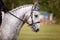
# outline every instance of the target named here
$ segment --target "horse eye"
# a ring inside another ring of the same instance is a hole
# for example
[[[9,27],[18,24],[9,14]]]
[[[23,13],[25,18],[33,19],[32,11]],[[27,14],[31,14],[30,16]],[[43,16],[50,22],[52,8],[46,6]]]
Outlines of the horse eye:
[[[35,15],[35,17],[38,17],[38,15]]]

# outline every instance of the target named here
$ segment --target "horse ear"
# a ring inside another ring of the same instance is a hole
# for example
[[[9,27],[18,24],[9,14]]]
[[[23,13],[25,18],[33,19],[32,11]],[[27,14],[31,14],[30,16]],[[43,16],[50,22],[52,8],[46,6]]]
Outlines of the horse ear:
[[[38,4],[38,0],[33,0],[35,6],[36,5]]]
[[[40,0],[33,0],[33,2],[38,2]]]
[[[33,0],[34,2],[34,9],[38,9],[39,11],[39,7],[38,0]]]

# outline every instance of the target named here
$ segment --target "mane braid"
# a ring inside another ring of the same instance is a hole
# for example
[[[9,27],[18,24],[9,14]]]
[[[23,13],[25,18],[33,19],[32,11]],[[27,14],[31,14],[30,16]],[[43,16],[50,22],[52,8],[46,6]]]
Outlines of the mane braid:
[[[26,5],[20,6],[10,11],[12,11],[13,12],[19,9],[24,8],[30,6],[32,6],[32,4],[28,5]]]

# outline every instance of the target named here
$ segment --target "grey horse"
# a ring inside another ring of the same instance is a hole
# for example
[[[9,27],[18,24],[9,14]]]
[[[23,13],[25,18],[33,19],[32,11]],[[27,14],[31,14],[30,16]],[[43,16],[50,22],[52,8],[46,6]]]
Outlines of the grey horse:
[[[22,5],[24,6],[20,6],[4,14],[2,22],[0,29],[0,40],[17,40],[17,35],[18,37],[19,32],[24,24],[26,23],[31,27],[33,31],[38,32],[40,28],[40,13],[37,6],[31,5]]]

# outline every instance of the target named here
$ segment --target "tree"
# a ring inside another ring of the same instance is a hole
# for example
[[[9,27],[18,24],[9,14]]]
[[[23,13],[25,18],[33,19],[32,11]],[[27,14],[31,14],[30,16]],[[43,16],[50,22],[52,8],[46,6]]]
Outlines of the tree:
[[[40,6],[40,10],[46,11],[50,13],[53,13],[54,17],[56,17],[57,23],[60,23],[60,17],[59,19],[60,15],[60,7],[59,3],[60,5],[60,0],[40,0],[40,4],[39,2]]]

